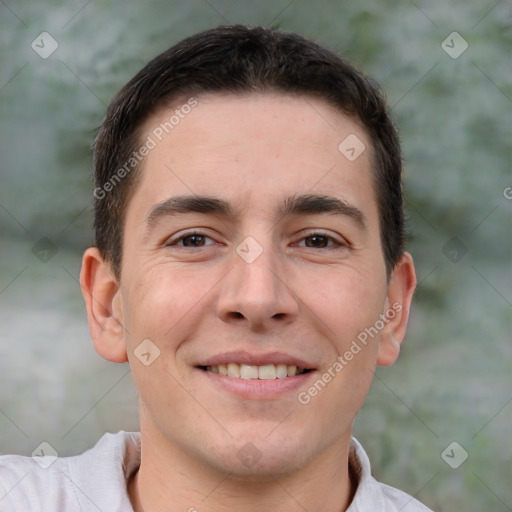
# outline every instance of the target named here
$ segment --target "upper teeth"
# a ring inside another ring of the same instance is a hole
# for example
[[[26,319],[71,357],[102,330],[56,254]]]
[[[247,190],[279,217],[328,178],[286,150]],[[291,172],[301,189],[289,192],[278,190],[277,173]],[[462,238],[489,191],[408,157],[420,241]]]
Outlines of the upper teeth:
[[[279,378],[291,377],[303,372],[303,370],[294,365],[276,364],[278,365],[271,364],[259,366],[233,363],[222,364],[211,366],[207,366],[206,370],[226,376],[230,377],[248,379],[256,379],[269,380]]]

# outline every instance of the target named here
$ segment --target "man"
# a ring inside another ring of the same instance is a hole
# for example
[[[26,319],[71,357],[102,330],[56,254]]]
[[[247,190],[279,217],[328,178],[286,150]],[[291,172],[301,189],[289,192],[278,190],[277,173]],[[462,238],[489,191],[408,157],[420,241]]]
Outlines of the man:
[[[81,280],[95,350],[108,361],[129,362],[140,399],[140,434],[109,434],[84,455],[57,460],[45,470],[30,459],[7,455],[0,462],[0,510],[207,511],[425,511],[429,509],[404,493],[372,479],[368,458],[352,434],[353,420],[366,398],[376,366],[395,362],[405,333],[416,278],[411,256],[404,251],[400,148],[397,135],[378,88],[338,56],[302,37],[268,29],[237,26],[214,29],[189,37],[153,60],[130,81],[112,101],[94,144],[96,245],[84,253]]]

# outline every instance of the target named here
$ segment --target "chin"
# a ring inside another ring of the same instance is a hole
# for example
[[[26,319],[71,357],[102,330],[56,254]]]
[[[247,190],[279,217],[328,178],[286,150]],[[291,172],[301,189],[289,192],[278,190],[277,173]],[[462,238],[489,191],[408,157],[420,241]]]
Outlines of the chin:
[[[217,444],[209,454],[210,463],[218,471],[230,474],[230,478],[240,480],[264,482],[293,473],[305,466],[318,454],[313,447],[308,446],[307,441],[284,431],[283,435],[265,438],[256,436],[237,436],[238,440],[233,443],[233,438],[223,445]]]

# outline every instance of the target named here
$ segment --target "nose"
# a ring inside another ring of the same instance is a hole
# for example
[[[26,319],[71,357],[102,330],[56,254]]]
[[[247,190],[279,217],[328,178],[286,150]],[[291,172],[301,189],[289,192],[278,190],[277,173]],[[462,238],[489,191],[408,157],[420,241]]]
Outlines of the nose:
[[[233,255],[233,265],[222,283],[217,306],[218,317],[224,322],[241,324],[254,331],[262,331],[269,330],[276,326],[290,323],[297,317],[299,309],[299,302],[292,289],[290,273],[285,271],[285,262],[270,249],[266,249],[253,261],[244,258],[242,252]]]

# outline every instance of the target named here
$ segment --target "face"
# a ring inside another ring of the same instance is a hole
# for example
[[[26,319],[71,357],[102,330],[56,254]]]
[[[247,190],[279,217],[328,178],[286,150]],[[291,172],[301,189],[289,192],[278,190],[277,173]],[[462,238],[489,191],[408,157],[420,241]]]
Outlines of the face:
[[[285,474],[311,463],[348,442],[354,417],[364,401],[385,343],[391,343],[400,310],[409,308],[402,287],[388,283],[379,232],[379,218],[372,180],[370,142],[358,123],[319,100],[281,95],[255,94],[240,98],[212,95],[197,97],[198,104],[159,142],[153,130],[168,119],[176,108],[161,112],[147,122],[142,140],[150,136],[158,142],[145,159],[140,182],[129,202],[125,220],[121,283],[113,298],[113,313],[123,325],[122,340],[140,397],[141,427],[171,450],[184,453],[220,471],[242,475]],[[366,148],[355,160],[349,148],[339,146],[348,137]]]

